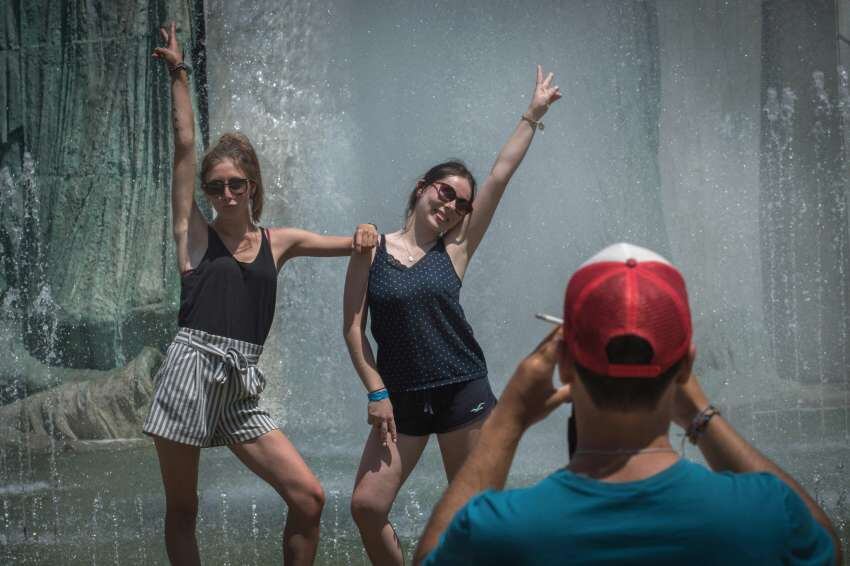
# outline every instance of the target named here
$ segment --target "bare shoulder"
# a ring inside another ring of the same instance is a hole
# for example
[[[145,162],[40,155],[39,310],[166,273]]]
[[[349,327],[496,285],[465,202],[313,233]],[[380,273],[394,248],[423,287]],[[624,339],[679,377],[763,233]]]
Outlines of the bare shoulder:
[[[298,229],[290,227],[269,227],[265,228],[273,246],[285,243],[285,242],[294,240],[295,236],[294,232]]]
[[[384,237],[384,243],[385,249],[388,255],[397,259],[405,256],[408,254],[407,250],[401,240],[403,231],[399,230],[394,232],[385,234]],[[381,244],[380,239],[375,249],[376,250]]]
[[[375,247],[359,252],[352,250],[349,263],[349,270],[355,273],[362,273],[367,276],[371,269],[381,245],[382,239],[387,250],[391,249],[400,233],[400,232],[386,234],[379,234]]]
[[[389,248],[393,248],[395,246],[402,246],[399,242],[402,234],[401,230],[393,232],[384,234],[379,237],[378,245],[380,246],[380,238],[383,237],[385,245]]]
[[[464,247],[466,243],[465,235],[461,224],[448,232],[443,237],[444,246],[447,250],[454,249],[459,249]]]
[[[370,270],[377,254],[378,246],[372,248],[363,252],[352,252],[350,261],[350,265],[354,269],[362,269],[366,271]]]
[[[450,258],[460,278],[462,279],[471,255],[469,250],[467,234],[469,223],[468,217],[444,235],[443,240],[446,251]]]
[[[275,261],[279,269],[286,260],[287,253],[299,240],[303,235],[304,231],[293,227],[270,227],[266,228]]]

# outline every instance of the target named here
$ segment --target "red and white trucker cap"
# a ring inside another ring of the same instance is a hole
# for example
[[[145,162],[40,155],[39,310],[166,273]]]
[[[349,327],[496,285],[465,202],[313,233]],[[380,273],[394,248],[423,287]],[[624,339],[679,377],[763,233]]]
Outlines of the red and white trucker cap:
[[[653,378],[659,376],[683,357],[688,351],[692,338],[692,324],[684,279],[676,268],[655,252],[627,243],[618,243],[606,248],[585,262],[572,276],[567,287],[564,308],[564,339],[574,362],[597,374],[615,377],[630,377]],[[653,358],[649,364],[609,364],[606,348],[612,338],[624,335],[635,335],[647,341],[652,346]]]

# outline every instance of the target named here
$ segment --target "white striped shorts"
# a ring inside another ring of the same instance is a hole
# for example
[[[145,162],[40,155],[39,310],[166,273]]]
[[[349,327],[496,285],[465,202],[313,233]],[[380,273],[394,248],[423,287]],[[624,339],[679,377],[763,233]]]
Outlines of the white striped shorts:
[[[155,389],[150,409],[143,426],[143,433],[177,442],[202,447],[218,446],[248,441],[278,428],[267,412],[259,407],[259,395],[266,384],[263,374],[256,366],[263,348],[259,345],[211,334],[195,329],[181,328],[167,349],[166,358],[155,377]]]

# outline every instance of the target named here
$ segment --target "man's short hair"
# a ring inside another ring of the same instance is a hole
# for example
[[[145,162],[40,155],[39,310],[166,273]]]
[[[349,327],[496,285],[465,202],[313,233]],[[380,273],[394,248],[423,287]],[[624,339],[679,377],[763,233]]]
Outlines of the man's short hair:
[[[614,410],[626,412],[634,410],[652,410],[656,408],[659,400],[671,382],[679,372],[684,362],[684,357],[654,379],[613,377],[597,374],[575,362],[576,372],[596,408],[606,410]],[[612,338],[606,348],[610,364],[647,364],[652,360],[653,354],[651,346],[646,340],[634,335],[626,335]]]

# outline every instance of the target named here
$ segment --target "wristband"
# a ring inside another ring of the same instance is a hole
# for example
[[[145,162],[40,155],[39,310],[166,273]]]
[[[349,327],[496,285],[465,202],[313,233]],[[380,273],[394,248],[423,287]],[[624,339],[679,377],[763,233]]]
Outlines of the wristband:
[[[185,70],[187,77],[191,75],[192,69],[184,62],[182,61],[173,66],[169,66],[169,72],[174,73],[180,70]]]
[[[367,394],[369,402],[374,402],[383,400],[389,397],[388,391],[384,388],[371,392]]]
[[[538,128],[542,131],[544,131],[544,125],[542,121],[537,121],[533,120],[525,114],[521,114],[521,120],[528,122],[531,126],[533,130],[537,130]]]
[[[721,411],[712,405],[710,405],[695,416],[685,433],[687,438],[692,444],[696,444],[701,436],[704,434],[709,422],[715,415],[719,415]]]

